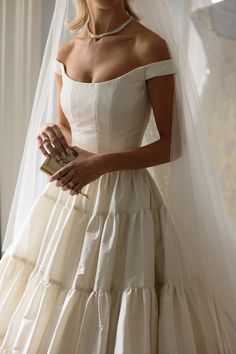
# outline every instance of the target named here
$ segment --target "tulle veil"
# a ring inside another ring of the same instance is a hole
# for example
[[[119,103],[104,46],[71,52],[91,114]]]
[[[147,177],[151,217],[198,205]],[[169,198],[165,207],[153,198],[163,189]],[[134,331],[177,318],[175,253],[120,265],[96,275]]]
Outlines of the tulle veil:
[[[164,38],[167,43],[177,71],[175,75],[175,94],[173,114],[171,159],[169,163],[148,168],[151,174],[161,192],[165,206],[163,214],[165,232],[164,247],[164,281],[166,295],[163,299],[162,310],[170,315],[161,317],[162,327],[171,333],[174,328],[177,315],[173,309],[173,304],[186,315],[182,318],[184,327],[189,308],[194,305],[200,319],[202,332],[213,334],[206,339],[208,353],[236,353],[236,281],[235,277],[236,261],[236,243],[235,226],[227,211],[217,172],[213,163],[206,128],[201,115],[199,98],[188,59],[187,52],[175,23],[172,13],[166,0],[134,0],[134,9],[141,18],[141,22]],[[41,68],[22,160],[3,245],[4,251],[18,240],[18,236],[26,223],[31,209],[48,183],[48,178],[38,170],[44,158],[39,152],[36,142],[36,135],[40,125],[45,122],[56,121],[56,90],[54,72],[54,62],[59,44],[72,35],[63,27],[64,21],[72,20],[74,13],[73,0],[56,0],[55,8],[51,24]],[[142,145],[153,142],[158,136],[152,111],[150,120],[144,135]],[[25,243],[21,245],[21,250],[27,252],[29,235],[25,234]],[[187,354],[189,340],[183,338]],[[169,339],[162,337],[163,342]]]

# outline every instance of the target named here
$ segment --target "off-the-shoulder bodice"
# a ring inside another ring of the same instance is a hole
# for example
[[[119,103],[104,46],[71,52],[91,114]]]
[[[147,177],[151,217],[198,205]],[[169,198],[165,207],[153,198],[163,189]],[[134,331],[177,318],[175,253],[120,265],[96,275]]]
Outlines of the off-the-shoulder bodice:
[[[56,73],[61,74],[63,83],[60,97],[62,109],[71,126],[72,136],[72,144],[94,152],[122,151],[139,147],[150,115],[151,106],[146,84],[146,80],[156,76],[161,76],[176,73],[176,71],[173,59],[163,60],[165,61],[154,62],[146,65],[140,66],[120,76],[110,80],[99,82],[84,82],[75,80],[69,77],[66,72],[65,65],[56,59],[54,69]]]
[[[56,73],[60,74],[64,76],[70,80],[79,84],[87,84],[91,85],[102,84],[106,84],[111,83],[117,80],[121,80],[126,77],[134,75],[135,76],[138,71],[141,71],[146,80],[152,77],[159,76],[167,75],[169,74],[176,73],[175,66],[173,60],[174,59],[169,59],[160,61],[156,61],[142,66],[137,67],[129,71],[128,72],[113,79],[108,80],[100,82],[84,82],[75,80],[69,77],[66,72],[64,64],[56,59],[54,63],[55,64],[54,68]]]

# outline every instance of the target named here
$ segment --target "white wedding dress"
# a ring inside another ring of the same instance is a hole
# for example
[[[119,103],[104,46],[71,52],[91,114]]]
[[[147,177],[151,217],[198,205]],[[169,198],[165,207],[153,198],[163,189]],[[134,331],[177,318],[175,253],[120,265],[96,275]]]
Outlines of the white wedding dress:
[[[236,92],[236,39],[230,38],[224,36],[217,33],[213,28],[210,11],[210,7],[206,7],[197,9],[191,16],[194,24],[201,38],[207,59],[207,66],[206,79],[203,88],[201,98],[203,117],[204,115],[207,125],[210,139],[213,149],[214,159],[219,170],[222,182],[223,190],[232,219],[236,222],[236,131],[236,106],[235,102]],[[232,23],[234,16],[236,24],[236,13],[225,12],[221,16],[225,15],[225,21]]]
[[[220,346],[227,349],[227,337],[224,332],[226,322],[230,326],[230,321],[214,309],[206,291],[199,286],[199,299],[193,298],[190,288],[184,289],[165,282],[163,266],[164,262],[163,241],[165,237],[164,221],[167,211],[158,188],[147,169],[127,170],[108,173],[84,187],[83,192],[89,195],[89,200],[81,195],[71,196],[69,191],[64,191],[53,183],[49,183],[32,208],[26,224],[27,236],[23,228],[17,242],[8,248],[0,262],[0,334],[1,338],[0,353],[64,354],[217,354]],[[151,108],[146,82],[151,77],[175,73],[174,61],[170,60],[151,63],[134,69],[114,79],[97,83],[86,83],[73,80],[66,73],[64,65],[56,60],[56,71],[62,75],[63,85],[61,93],[61,104],[72,128],[72,144],[94,152],[118,151],[136,148],[140,146]],[[28,249],[26,254],[22,249],[21,240],[28,236]],[[207,332],[203,330],[202,322],[206,320],[209,325]],[[204,318],[199,311],[200,305]]]

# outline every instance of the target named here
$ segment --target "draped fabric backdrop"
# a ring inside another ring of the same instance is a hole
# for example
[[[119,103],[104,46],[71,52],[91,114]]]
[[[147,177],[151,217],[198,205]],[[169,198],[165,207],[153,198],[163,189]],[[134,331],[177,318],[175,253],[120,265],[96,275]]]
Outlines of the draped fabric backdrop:
[[[1,51],[0,62],[0,126],[1,160],[0,178],[1,184],[0,188],[1,228],[1,240],[3,241],[8,216],[24,145],[29,120],[39,72],[43,52],[49,24],[50,23],[55,0],[0,0],[0,47]],[[181,33],[189,50],[190,61],[192,64],[193,71],[197,86],[201,96],[201,89],[206,76],[206,57],[199,37],[190,19],[190,12],[206,3],[206,0],[177,0],[169,0],[172,7]],[[225,117],[221,124],[227,124],[227,117]],[[212,144],[218,144],[212,139],[211,140]],[[209,0],[209,4],[217,0]]]
[[[0,217],[1,229],[1,244],[2,244],[5,232],[7,221],[22,155],[34,96],[45,43],[54,5],[54,0],[0,0],[0,48],[1,52],[0,59],[0,145],[1,149],[0,188],[0,203],[1,213]]]

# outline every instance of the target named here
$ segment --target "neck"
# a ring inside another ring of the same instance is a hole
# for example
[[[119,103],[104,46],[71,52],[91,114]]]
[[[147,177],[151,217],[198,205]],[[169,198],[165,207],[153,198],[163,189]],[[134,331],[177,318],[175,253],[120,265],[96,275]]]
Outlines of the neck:
[[[95,34],[99,34],[111,31],[123,23],[129,17],[123,5],[123,2],[121,1],[116,4],[112,6],[112,5],[105,7],[98,6],[94,0],[87,0],[87,3],[89,11],[89,20],[88,25],[91,32]]]

